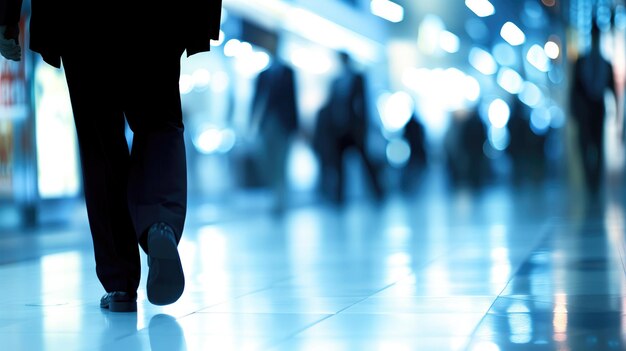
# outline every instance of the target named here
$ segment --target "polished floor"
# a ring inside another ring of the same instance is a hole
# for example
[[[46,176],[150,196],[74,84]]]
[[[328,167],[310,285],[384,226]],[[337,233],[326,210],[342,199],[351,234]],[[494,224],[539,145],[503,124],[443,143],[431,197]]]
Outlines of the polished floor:
[[[193,207],[180,249],[187,280],[186,291],[177,303],[163,307],[150,305],[145,297],[145,273],[139,293],[138,313],[110,313],[97,305],[103,292],[97,280],[88,232],[80,220],[68,226],[56,225],[0,237],[0,344],[2,350],[335,350],[473,350],[488,351],[525,350],[626,350],[625,214],[623,196],[612,193],[596,202],[564,187],[545,185],[538,187],[491,187],[475,192],[430,187],[411,197],[391,196],[381,203],[356,200],[342,209],[319,205],[298,206],[278,218],[262,211],[227,210],[210,204]]]

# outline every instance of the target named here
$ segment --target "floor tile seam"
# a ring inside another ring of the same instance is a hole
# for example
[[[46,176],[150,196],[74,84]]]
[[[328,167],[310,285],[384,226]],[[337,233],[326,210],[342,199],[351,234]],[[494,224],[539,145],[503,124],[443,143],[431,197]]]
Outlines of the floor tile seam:
[[[547,240],[551,228],[554,228],[553,218],[548,218],[541,226],[541,231],[545,232],[537,237],[531,247],[525,260],[520,262],[515,272],[510,275],[510,278],[507,283],[497,295],[480,320],[475,326],[469,336],[466,345],[463,349],[465,351],[471,351],[470,348],[474,339],[475,339],[477,330],[480,326],[485,320],[494,306],[496,302],[502,295],[502,294],[507,288],[511,282],[515,277],[525,262],[527,262],[531,254]]]
[[[228,302],[234,301],[247,296],[256,294],[260,292],[271,290],[275,286],[273,285],[288,281],[294,278],[292,277],[280,279],[271,283],[267,286],[260,288],[247,292],[239,294],[233,297],[227,298],[217,303],[211,304],[196,311],[192,313],[205,313],[209,314],[214,312],[202,312],[204,310],[218,306]]]
[[[326,315],[325,317],[306,326],[294,332],[283,338],[275,344],[272,347],[280,344],[294,338],[297,335],[324,321],[336,316],[340,314],[350,308],[362,302],[386,289],[396,284],[403,279],[410,276],[413,273],[408,273],[405,277],[382,288],[356,301],[341,309],[334,313]]]

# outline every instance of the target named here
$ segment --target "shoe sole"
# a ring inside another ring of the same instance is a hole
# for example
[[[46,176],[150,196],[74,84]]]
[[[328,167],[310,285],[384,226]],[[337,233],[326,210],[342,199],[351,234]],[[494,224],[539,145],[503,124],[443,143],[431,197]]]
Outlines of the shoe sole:
[[[157,233],[155,233],[148,238],[149,266],[149,271],[147,283],[147,295],[148,299],[152,304],[159,305],[166,305],[177,301],[183,292],[185,283],[183,270],[177,247],[171,239]]]
[[[107,308],[112,312],[136,312],[137,310],[137,306],[136,302],[110,302],[108,306],[103,308]]]

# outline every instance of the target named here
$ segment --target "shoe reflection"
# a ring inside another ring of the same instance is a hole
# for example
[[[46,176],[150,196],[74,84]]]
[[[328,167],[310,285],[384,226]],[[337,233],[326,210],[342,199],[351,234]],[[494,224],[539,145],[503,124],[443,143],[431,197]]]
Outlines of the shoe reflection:
[[[149,325],[149,331],[150,349],[153,351],[179,351],[186,350],[186,345],[183,330],[174,317],[166,314],[157,314],[151,318]]]
[[[133,312],[127,313],[122,313],[110,312],[107,310],[102,310],[102,315],[104,319],[104,326],[101,337],[100,350],[105,351],[111,350],[111,345],[117,343],[121,349],[128,350],[139,350],[143,349],[143,344],[138,334],[138,324],[137,313]]]

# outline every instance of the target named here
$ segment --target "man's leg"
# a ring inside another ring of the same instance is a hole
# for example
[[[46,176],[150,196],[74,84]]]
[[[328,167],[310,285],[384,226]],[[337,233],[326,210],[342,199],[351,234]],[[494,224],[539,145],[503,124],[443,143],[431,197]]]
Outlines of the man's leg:
[[[97,275],[107,292],[122,291],[135,295],[140,279],[140,263],[136,235],[128,210],[127,199],[127,188],[129,164],[129,153],[124,131],[125,126],[122,111],[118,103],[118,96],[113,95],[119,88],[112,70],[95,62],[91,56],[84,58],[75,54],[63,55],[63,61],[72,104],[78,139],[85,197],[95,254]]]
[[[180,51],[155,55],[143,55],[146,61],[138,60],[137,64],[128,65],[123,92],[125,97],[124,110],[129,124],[134,134],[131,152],[129,184],[128,190],[131,213],[141,246],[147,253],[146,240],[147,231],[155,222],[164,222],[171,226],[175,233],[177,242],[180,240],[185,222],[187,201],[187,179],[185,146],[183,133],[184,129],[179,88],[180,64]]]
[[[163,48],[160,52],[153,54],[149,50],[133,52],[129,64],[124,67],[124,111],[129,124],[134,133],[131,151],[128,189],[130,210],[140,245],[148,255],[148,264],[150,268],[147,280],[147,297],[153,304],[164,305],[176,302],[184,290],[184,275],[177,247],[182,235],[186,215],[187,197],[187,178],[182,114],[179,88],[180,58],[183,50]]]

